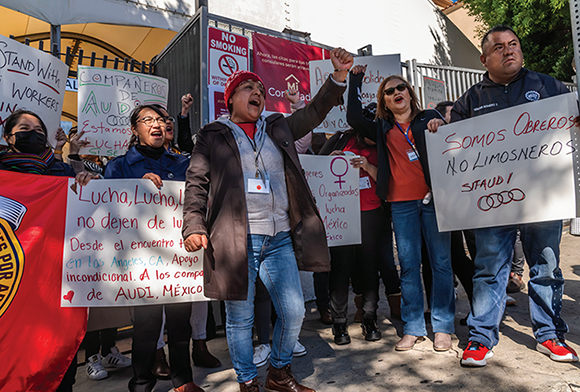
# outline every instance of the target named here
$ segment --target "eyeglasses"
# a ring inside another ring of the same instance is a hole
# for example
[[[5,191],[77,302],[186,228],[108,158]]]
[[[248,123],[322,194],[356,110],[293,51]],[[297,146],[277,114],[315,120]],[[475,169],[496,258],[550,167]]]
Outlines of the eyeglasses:
[[[159,117],[155,118],[151,117],[146,117],[137,121],[138,122],[142,122],[147,126],[153,126],[156,121],[159,125],[160,126],[166,126],[166,121],[168,120],[164,117]]]
[[[165,117],[165,119],[166,123],[172,122],[170,123],[175,123],[175,118],[173,117]]]
[[[400,83],[402,84],[399,84],[395,87],[391,87],[384,90],[384,94],[388,96],[390,96],[394,94],[395,90],[402,92],[403,91],[407,88],[407,85],[404,83]]]

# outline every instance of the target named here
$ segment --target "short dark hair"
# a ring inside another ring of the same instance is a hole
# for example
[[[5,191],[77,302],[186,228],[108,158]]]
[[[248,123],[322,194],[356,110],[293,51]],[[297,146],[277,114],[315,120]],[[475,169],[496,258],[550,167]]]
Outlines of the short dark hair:
[[[4,136],[8,136],[13,132],[11,132],[18,122],[20,118],[24,115],[30,115],[36,118],[39,122],[44,135],[48,137],[47,128],[45,124],[41,118],[35,113],[31,111],[22,109],[18,109],[8,116],[5,121],[4,126]]]
[[[493,33],[509,31],[515,35],[517,39],[521,42],[520,38],[519,37],[516,33],[509,25],[499,24],[498,24],[486,32],[481,41],[481,49],[483,54],[484,52],[484,46],[489,40],[489,35]]]
[[[147,104],[149,105],[144,105],[138,106],[134,108],[130,115],[130,122],[132,127],[136,127],[140,116],[141,112],[147,109],[150,109],[157,113],[157,114],[162,117],[166,117],[165,116],[161,111],[161,109],[163,109],[160,105],[154,104]]]
[[[441,101],[443,102],[439,102],[434,109],[440,113],[444,118],[445,115],[445,111],[447,107],[453,106],[454,102],[450,101]]]
[[[135,107],[132,111],[130,115],[131,128],[136,127],[140,116],[141,112],[147,109],[151,109],[161,117],[165,117],[165,115],[161,112],[162,106],[155,104],[150,104],[148,105],[143,105]],[[139,142],[138,137],[134,134],[132,134],[129,141],[128,148],[130,148],[140,143]]]

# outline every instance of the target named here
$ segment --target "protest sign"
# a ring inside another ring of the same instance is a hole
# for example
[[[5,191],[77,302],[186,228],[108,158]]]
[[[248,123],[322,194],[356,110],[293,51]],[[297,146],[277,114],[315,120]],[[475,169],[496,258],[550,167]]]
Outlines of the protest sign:
[[[137,106],[149,104],[157,104],[167,107],[168,85],[167,79],[155,76],[111,69],[83,66],[78,65],[78,122],[79,132],[84,131],[85,133],[83,138],[88,140],[89,144],[80,150],[80,154],[87,154],[105,156],[117,156],[122,155],[126,152],[131,134],[130,113]]]
[[[352,167],[349,162],[351,157],[347,156],[327,156],[299,155],[300,161],[326,230],[328,246],[361,244],[360,204],[359,193],[359,170]]]
[[[380,84],[388,75],[401,75],[401,69],[400,54],[392,55],[354,57],[354,65],[366,65],[367,67],[359,95],[361,99],[363,107],[372,102],[376,102],[376,95]],[[347,92],[343,95],[345,104],[333,108],[328,114],[322,124],[313,131],[315,132],[333,134],[337,131],[344,131],[350,128],[346,120]],[[334,69],[330,60],[310,61],[310,89],[313,95],[318,92],[330,74],[332,74]]]
[[[71,190],[68,194],[68,206],[62,274],[62,306],[127,306],[195,301],[204,300],[203,291],[202,251],[187,253],[184,248],[181,234],[184,191],[184,183],[177,181],[164,181],[162,189],[158,190],[150,180],[123,179],[91,181],[88,185],[80,188],[76,194]]]
[[[0,35],[0,131],[3,135],[5,119],[16,109],[26,109],[38,114],[48,128],[48,140],[52,145],[56,144],[55,134],[59,126],[65,89],[67,80],[68,68],[61,60],[47,53],[20,43]],[[5,144],[4,140],[0,139],[1,144]]]
[[[445,89],[445,85],[444,81],[424,76],[423,79],[423,89],[422,89],[424,98],[423,101],[423,107],[426,109],[434,109],[439,102],[446,101],[447,97]],[[442,113],[443,116],[446,113]]]
[[[245,36],[229,32],[209,26],[208,29],[208,46],[209,50],[208,57],[208,86],[215,86],[224,87],[227,80],[230,75],[239,70],[248,70],[249,58],[249,38]]]
[[[228,115],[229,112],[225,103],[224,92],[224,88],[216,86],[209,86],[209,106],[210,122],[214,121],[223,115]]]
[[[66,213],[66,196],[69,178],[18,173],[1,170],[0,182],[5,185],[0,188],[0,342],[0,354],[9,366],[0,366],[0,391],[53,391],[57,389],[63,376],[76,354],[83,339],[87,324],[87,308],[60,308],[61,267],[62,263]]]
[[[574,151],[571,134],[573,125],[572,119],[579,114],[574,92],[521,105],[443,126],[434,134],[426,133],[429,166],[439,230],[445,231],[564,219],[575,217],[575,183],[572,155]]]
[[[321,48],[290,41],[285,39],[254,33],[252,37],[253,47],[253,62],[254,72],[258,74],[264,82],[266,90],[266,104],[265,109],[267,113],[277,112],[282,113],[291,113],[290,103],[284,96],[284,92],[291,87],[297,87],[300,95],[300,99],[307,103],[311,100],[310,90],[309,61],[329,58],[329,51]]]

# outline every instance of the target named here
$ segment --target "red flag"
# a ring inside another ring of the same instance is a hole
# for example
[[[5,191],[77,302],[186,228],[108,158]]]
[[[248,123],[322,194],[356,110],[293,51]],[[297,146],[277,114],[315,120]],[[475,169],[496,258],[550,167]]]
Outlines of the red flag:
[[[63,247],[65,228],[68,178],[23,174],[0,170],[0,254],[0,355],[2,359],[0,369],[0,391],[55,391],[78,349],[86,331],[87,308],[60,308]]]
[[[265,35],[254,33],[252,37],[253,49],[253,71],[261,77],[265,85],[266,91],[266,110],[272,112],[291,113],[290,104],[285,98],[284,93],[291,85],[298,86],[301,99],[307,103],[311,100],[310,93],[310,82],[309,61],[326,59],[330,58],[330,52],[325,49]]]

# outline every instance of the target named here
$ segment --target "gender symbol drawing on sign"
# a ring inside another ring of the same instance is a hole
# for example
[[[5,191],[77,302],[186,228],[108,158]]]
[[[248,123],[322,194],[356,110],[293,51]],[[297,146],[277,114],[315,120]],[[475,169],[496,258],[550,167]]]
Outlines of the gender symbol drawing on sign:
[[[300,161],[304,175],[310,188],[325,229],[328,246],[338,246],[360,244],[361,240],[359,178],[359,170],[352,167],[345,156],[327,156],[299,155]]]
[[[346,182],[341,178],[348,172],[349,167],[348,163],[346,159],[341,157],[336,157],[331,161],[330,168],[331,171],[334,176],[338,177],[338,180],[334,182],[338,184],[339,184],[339,189],[342,189],[342,184]],[[344,170],[341,174],[336,173],[335,170],[334,165],[337,161],[341,162],[345,165]]]
[[[223,74],[227,76],[229,76],[238,70],[239,66],[238,63],[235,58],[230,55],[226,54],[219,59],[219,67]]]

